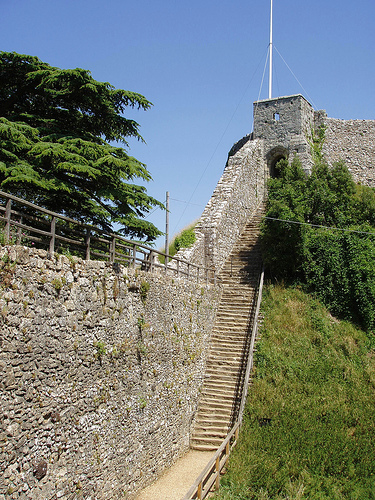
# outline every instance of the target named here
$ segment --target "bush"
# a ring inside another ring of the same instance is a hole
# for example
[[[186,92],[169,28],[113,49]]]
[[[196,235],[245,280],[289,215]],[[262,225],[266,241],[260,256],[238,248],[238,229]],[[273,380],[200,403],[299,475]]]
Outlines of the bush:
[[[178,251],[182,248],[188,248],[193,245],[196,240],[196,236],[195,233],[194,228],[189,228],[184,230],[181,234],[174,239],[174,246],[176,250],[177,251]]]
[[[175,237],[169,246],[169,256],[174,256],[180,249],[184,248],[188,248],[193,245],[196,240],[195,229],[195,225],[182,231],[180,234]],[[160,262],[164,264],[165,260],[164,256],[159,256]],[[161,251],[165,252],[165,248]]]
[[[304,174],[299,160],[295,158],[290,166],[285,159],[278,163],[278,178],[270,179],[267,218],[262,226],[261,238],[264,261],[272,277],[292,283],[299,283],[322,300],[336,315],[357,321],[368,330],[375,330],[375,313],[373,307],[375,296],[375,190],[365,186],[356,186],[350,173],[344,163],[338,163],[332,168],[320,160],[316,162],[309,177]]]

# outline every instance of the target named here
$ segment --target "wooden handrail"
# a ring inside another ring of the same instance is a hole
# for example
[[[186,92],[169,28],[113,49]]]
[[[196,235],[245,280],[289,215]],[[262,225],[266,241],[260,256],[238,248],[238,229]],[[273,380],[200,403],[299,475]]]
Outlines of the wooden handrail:
[[[160,264],[153,258],[158,255],[166,259],[167,254],[145,245],[127,239],[116,233],[106,232],[95,226],[83,223],[39,206],[8,193],[0,191],[0,197],[6,200],[5,207],[0,205],[0,221],[4,221],[4,239],[6,243],[10,242],[12,226],[18,228],[17,241],[21,240],[21,229],[31,234],[22,235],[24,240],[46,246],[51,256],[58,244],[61,248],[62,244],[71,245],[80,249],[84,259],[88,260],[94,255],[108,259],[112,264],[116,261],[127,261],[130,266],[134,268],[138,265],[146,271],[154,271],[163,268],[165,273],[194,278],[198,281],[211,272],[212,277],[211,282],[216,284],[217,278],[215,271],[174,256],[169,258],[169,264]],[[12,208],[12,202],[42,214],[45,218],[40,218],[34,214],[30,216]],[[58,233],[58,225],[61,221],[72,226],[71,230],[65,226],[63,235]],[[19,218],[19,220],[12,219],[12,215]],[[39,225],[35,228],[32,223]],[[169,265],[174,261],[176,265]],[[143,257],[138,256],[140,253]]]
[[[257,301],[252,331],[245,376],[239,412],[235,423],[220,446],[187,493],[182,500],[191,500],[195,499],[204,500],[214,485],[215,490],[219,489],[221,472],[228,460],[231,451],[237,442],[239,431],[242,424],[243,416],[248,390],[250,373],[253,366],[253,358],[254,346],[258,329],[258,320],[261,302],[264,279],[264,267],[260,276],[257,297]]]

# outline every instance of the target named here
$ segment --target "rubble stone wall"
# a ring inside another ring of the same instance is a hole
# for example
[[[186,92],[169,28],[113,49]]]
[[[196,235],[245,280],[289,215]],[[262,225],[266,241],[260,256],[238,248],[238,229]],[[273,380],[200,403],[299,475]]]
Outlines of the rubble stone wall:
[[[87,262],[70,257],[60,256],[50,259],[44,251],[18,246],[0,247],[0,499],[46,500],[80,498],[87,500],[132,499],[139,489],[153,480],[187,450],[204,374],[211,329],[221,288],[159,275],[146,273],[96,261]]]
[[[373,187],[375,187],[375,120],[342,120],[324,117],[323,122],[326,127],[325,136],[325,141],[323,147],[323,153],[325,157],[330,165],[343,159],[352,174],[356,182]]]
[[[235,145],[229,154],[228,161],[223,173],[195,229],[197,239],[193,246],[178,253],[180,258],[220,271],[247,222],[264,200],[269,173],[264,152],[264,142],[260,140],[251,140],[249,135]]]

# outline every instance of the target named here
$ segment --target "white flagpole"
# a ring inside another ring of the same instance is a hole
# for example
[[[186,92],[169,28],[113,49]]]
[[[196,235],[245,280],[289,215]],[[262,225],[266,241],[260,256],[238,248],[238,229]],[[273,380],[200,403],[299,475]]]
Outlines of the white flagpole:
[[[273,98],[272,97],[272,79],[273,51],[273,0],[271,0],[271,4],[270,25],[270,40],[269,51],[270,49],[269,55],[270,53],[269,62],[269,99]]]

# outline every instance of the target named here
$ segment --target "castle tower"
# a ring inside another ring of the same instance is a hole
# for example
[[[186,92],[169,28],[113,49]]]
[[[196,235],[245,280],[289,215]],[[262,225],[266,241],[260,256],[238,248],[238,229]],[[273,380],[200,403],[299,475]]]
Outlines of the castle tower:
[[[287,158],[291,161],[297,153],[306,172],[310,171],[312,163],[309,140],[311,136],[314,125],[314,110],[311,105],[301,94],[289,96],[269,99],[254,102],[254,126],[253,139],[263,139],[265,147],[265,155],[267,162],[270,176],[274,175],[274,168],[276,163],[282,158]]]

